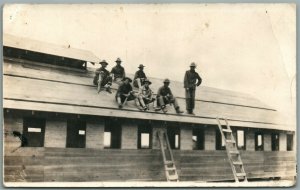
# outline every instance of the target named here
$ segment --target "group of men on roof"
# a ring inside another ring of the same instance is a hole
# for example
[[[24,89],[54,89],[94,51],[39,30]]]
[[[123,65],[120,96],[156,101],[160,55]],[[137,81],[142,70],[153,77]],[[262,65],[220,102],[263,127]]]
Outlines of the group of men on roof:
[[[164,85],[158,89],[156,97],[154,97],[153,92],[150,87],[151,83],[144,72],[144,65],[140,64],[138,68],[140,69],[135,73],[133,81],[128,77],[126,77],[124,67],[121,66],[121,59],[119,58],[115,61],[117,66],[114,66],[110,73],[106,68],[108,64],[105,60],[100,62],[101,66],[99,69],[96,69],[95,76],[93,81],[94,85],[98,85],[98,94],[104,87],[107,92],[111,93],[111,86],[113,81],[120,85],[119,86],[115,98],[119,108],[123,108],[123,107],[127,101],[135,100],[136,104],[140,110],[149,110],[149,104],[152,103],[156,111],[162,110],[164,113],[167,112],[166,105],[169,104],[173,104],[177,114],[184,113],[180,109],[178,103],[169,86],[171,80],[167,79],[163,80]],[[193,111],[195,106],[195,95],[196,87],[201,84],[202,80],[198,73],[195,71],[196,65],[195,63],[191,63],[190,70],[186,71],[184,79],[184,83],[186,102],[186,109],[188,114],[194,115]],[[132,81],[134,87],[139,88],[138,93],[135,93],[131,85]]]

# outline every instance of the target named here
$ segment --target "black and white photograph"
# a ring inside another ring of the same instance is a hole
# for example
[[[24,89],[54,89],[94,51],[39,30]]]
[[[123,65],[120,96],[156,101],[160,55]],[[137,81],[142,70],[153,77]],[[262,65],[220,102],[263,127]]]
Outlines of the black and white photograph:
[[[290,187],[296,185],[297,149],[296,112],[296,4],[248,4],[244,3],[184,4],[4,4],[3,9],[3,65],[3,183],[5,187]]]

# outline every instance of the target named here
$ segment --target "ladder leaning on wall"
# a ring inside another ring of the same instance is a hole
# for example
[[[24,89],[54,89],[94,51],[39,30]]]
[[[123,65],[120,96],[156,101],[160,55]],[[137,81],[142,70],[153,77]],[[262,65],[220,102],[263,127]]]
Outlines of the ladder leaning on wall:
[[[247,178],[246,174],[239,150],[237,148],[236,142],[233,135],[232,131],[227,119],[225,118],[216,118],[221,135],[225,143],[226,150],[228,158],[229,161],[231,166],[235,181],[236,182],[247,182]],[[225,125],[222,125],[221,121],[222,119],[225,123]]]
[[[168,181],[178,182],[179,180],[178,174],[176,168],[173,155],[168,138],[167,133],[164,131],[159,131],[158,130],[157,135],[161,150],[164,164],[164,168],[167,180]]]

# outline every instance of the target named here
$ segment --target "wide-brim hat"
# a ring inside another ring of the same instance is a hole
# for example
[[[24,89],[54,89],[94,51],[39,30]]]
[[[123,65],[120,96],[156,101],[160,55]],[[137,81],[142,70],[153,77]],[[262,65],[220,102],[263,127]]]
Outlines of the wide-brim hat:
[[[120,58],[116,58],[118,59],[114,62],[122,62]]]
[[[165,83],[170,83],[170,80],[168,79],[166,79],[162,82]]]
[[[190,67],[196,67],[196,65],[193,61],[190,65]]]
[[[109,64],[105,61],[107,60],[102,60],[99,64],[103,65],[107,65]]]
[[[146,79],[145,78],[144,83],[148,83],[150,85],[153,83],[148,79]]]
[[[143,64],[140,64],[138,68],[142,68],[145,67]]]
[[[128,82],[132,82],[132,79],[128,77],[125,77],[121,80],[124,81],[127,79],[130,81]]]

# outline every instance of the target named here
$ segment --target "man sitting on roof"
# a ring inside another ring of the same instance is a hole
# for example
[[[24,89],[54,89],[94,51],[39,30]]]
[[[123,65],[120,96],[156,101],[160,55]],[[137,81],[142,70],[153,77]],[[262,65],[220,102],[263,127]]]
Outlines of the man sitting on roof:
[[[98,94],[101,90],[101,88],[106,86],[106,91],[110,93],[112,93],[110,87],[112,83],[112,77],[110,75],[109,70],[108,72],[105,68],[107,67],[108,63],[104,60],[99,63],[102,65],[101,68],[97,69],[95,73],[95,76],[93,81],[94,85],[98,85]]]
[[[137,105],[140,109],[141,106],[143,110],[149,110],[149,109],[148,105],[156,100],[153,97],[153,93],[149,86],[152,83],[147,79],[145,79],[144,82],[144,84],[139,90],[138,98],[136,100]]]
[[[141,88],[142,85],[145,85],[143,84],[145,79],[147,78],[143,70],[145,66],[144,67],[141,63],[138,68],[140,69],[137,71],[136,72],[134,78],[133,86],[137,88]]]
[[[113,75],[113,79],[116,83],[121,84],[121,82],[125,76],[125,71],[124,67],[121,66],[121,59],[119,58],[118,57],[116,61],[114,61],[118,64],[112,68],[111,73]]]
[[[169,79],[165,79],[164,81],[164,85],[163,86],[159,88],[157,95],[158,103],[161,108],[165,114],[166,111],[167,113],[166,105],[171,103],[173,104],[176,111],[176,113],[183,113],[183,111],[181,111],[176,99],[173,95],[171,89],[169,87],[170,81]],[[160,109],[156,109],[156,111],[158,110]]]
[[[126,77],[122,80],[125,81],[120,85],[118,89],[115,97],[118,104],[119,108],[122,108],[124,104],[128,101],[135,100],[136,98],[133,91],[132,92],[132,87],[130,83],[133,81],[128,77]]]

